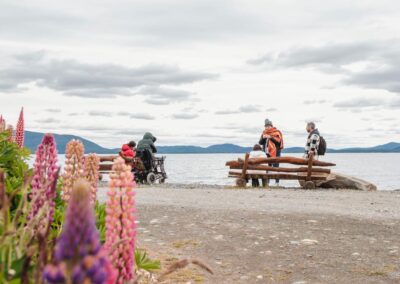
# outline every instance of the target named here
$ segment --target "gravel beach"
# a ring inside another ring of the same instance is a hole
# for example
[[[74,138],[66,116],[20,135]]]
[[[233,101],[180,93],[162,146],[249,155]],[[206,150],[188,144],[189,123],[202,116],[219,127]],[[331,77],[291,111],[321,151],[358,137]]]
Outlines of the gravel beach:
[[[136,196],[138,215],[138,246],[147,250],[151,257],[161,259],[164,268],[176,260],[186,258],[198,259],[208,264],[215,271],[213,276],[195,267],[188,267],[166,278],[166,283],[345,283],[400,283],[400,191],[382,191],[368,192],[340,190],[316,190],[312,191],[288,189],[227,189],[218,186],[180,185],[166,185],[153,187],[138,187]],[[105,189],[100,189],[100,199],[104,200]]]

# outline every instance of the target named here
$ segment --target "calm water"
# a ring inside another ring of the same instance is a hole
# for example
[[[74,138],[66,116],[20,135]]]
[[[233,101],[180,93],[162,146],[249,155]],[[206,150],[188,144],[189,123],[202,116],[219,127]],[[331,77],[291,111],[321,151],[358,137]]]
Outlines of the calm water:
[[[207,184],[230,185],[234,184],[234,178],[227,178],[228,172],[228,168],[224,166],[226,161],[236,159],[245,155],[240,154],[166,154],[166,169],[168,176],[167,182],[172,183],[196,183]],[[380,190],[389,190],[400,189],[400,154],[389,154],[373,153],[371,154],[328,154],[320,160],[333,162],[337,164],[333,171],[364,179],[376,184]],[[282,181],[280,185],[287,186],[297,186],[297,183],[292,181]],[[59,161],[62,165],[64,160],[64,155],[59,155]],[[301,156],[299,153],[294,156]]]

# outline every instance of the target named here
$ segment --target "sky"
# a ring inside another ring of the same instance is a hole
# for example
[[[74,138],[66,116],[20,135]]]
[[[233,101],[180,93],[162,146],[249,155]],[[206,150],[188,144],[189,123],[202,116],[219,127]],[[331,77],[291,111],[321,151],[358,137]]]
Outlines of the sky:
[[[205,0],[144,0],[140,1],[90,0],[27,1],[0,0],[0,113],[12,124],[16,123],[20,108],[24,107],[27,130],[79,135],[106,147],[116,147],[132,139],[138,141],[146,130],[157,136],[159,145],[194,145],[205,146],[222,143],[232,143],[244,146],[251,146],[256,143],[263,129],[265,117],[270,119],[283,133],[286,146],[303,146],[306,138],[305,125],[307,121],[314,121],[330,147],[370,146],[400,140],[400,1],[286,0],[241,1]]]

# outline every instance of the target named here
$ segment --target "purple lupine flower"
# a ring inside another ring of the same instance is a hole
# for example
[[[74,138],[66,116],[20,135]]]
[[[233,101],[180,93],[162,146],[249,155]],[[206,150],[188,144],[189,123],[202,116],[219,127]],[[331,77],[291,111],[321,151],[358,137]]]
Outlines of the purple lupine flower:
[[[33,170],[33,176],[31,184],[31,209],[28,215],[28,220],[32,219],[44,205],[47,205],[49,209],[47,216],[48,223],[52,223],[54,211],[56,192],[56,184],[58,176],[57,155],[56,143],[53,135],[49,134],[45,134],[36,152],[36,157]]]
[[[68,205],[63,230],[57,242],[53,257],[53,264],[47,265],[44,271],[44,279],[50,283],[100,283],[113,283],[115,275],[114,271],[110,269],[111,265],[107,257],[106,253],[102,248],[99,238],[99,234],[95,222],[93,207],[90,202],[90,185],[85,181],[81,179],[75,182]]]

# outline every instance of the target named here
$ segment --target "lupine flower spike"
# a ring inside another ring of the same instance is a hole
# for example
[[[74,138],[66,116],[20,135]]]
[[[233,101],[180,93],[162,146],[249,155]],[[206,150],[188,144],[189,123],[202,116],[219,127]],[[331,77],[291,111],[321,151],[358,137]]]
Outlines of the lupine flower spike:
[[[49,209],[45,223],[52,223],[55,204],[56,191],[54,185],[57,181],[58,174],[57,159],[57,151],[54,137],[50,134],[45,134],[36,152],[36,157],[33,170],[33,176],[31,184],[31,209],[28,215],[28,220],[31,220],[39,211],[42,206],[47,205]]]
[[[0,117],[0,132],[2,132],[6,130],[6,123],[2,115]]]
[[[44,271],[44,279],[49,283],[74,283],[78,284],[89,283],[99,284],[108,283],[115,283],[115,273],[105,251],[102,248],[99,238],[99,233],[96,227],[94,212],[93,207],[90,203],[90,185],[84,180],[81,179],[76,181],[71,193],[64,224],[63,230],[56,244],[53,259],[53,264],[47,265]]]
[[[84,156],[84,147],[82,143],[78,140],[73,139],[67,144],[66,148],[64,173],[63,178],[63,193],[62,197],[64,201],[68,201],[70,197],[70,193],[76,180],[84,177],[84,166],[83,162]]]
[[[96,203],[97,194],[97,190],[99,179],[99,165],[100,161],[99,157],[95,154],[89,154],[89,155],[85,157],[85,174],[86,180],[90,183],[91,187],[91,199],[92,205]]]
[[[22,148],[24,145],[24,118],[23,107],[20,112],[19,118],[16,126],[15,137],[15,141],[20,148]]]
[[[117,283],[123,283],[134,279],[134,261],[135,239],[136,232],[135,229],[135,215],[134,186],[133,175],[131,172],[131,167],[125,164],[125,161],[120,157],[115,160],[110,174],[109,189],[108,193],[109,199],[106,206],[106,241],[105,246],[110,256],[112,264],[118,272]]]

